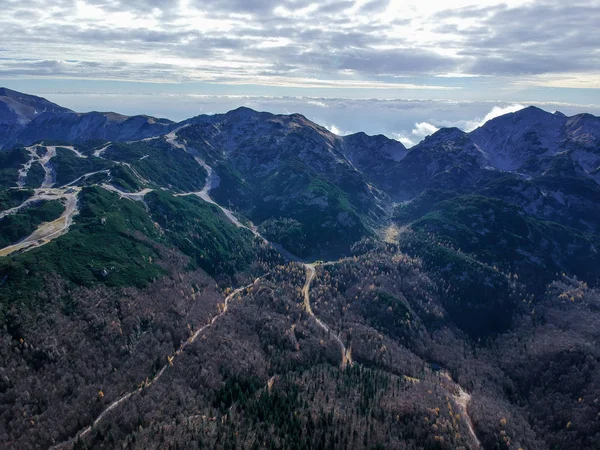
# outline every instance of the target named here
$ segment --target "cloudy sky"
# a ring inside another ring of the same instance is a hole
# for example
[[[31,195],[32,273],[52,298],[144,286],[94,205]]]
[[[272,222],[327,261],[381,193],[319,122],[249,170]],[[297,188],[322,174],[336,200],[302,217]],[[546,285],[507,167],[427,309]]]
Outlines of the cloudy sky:
[[[362,130],[394,136],[409,144],[436,127],[453,124],[468,128],[493,115],[529,103],[570,113],[581,111],[600,112],[600,0],[573,1],[543,0],[447,0],[443,2],[413,0],[98,0],[2,0],[0,55],[0,85],[41,95],[77,110],[109,109],[131,114],[142,112],[178,119],[200,113],[224,111],[242,104],[276,112],[299,111],[341,133]]]

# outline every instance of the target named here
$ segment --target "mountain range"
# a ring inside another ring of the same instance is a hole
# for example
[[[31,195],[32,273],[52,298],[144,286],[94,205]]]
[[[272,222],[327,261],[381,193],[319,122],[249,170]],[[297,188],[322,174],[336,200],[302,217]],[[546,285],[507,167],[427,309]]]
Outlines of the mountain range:
[[[278,115],[242,107],[224,114],[196,116],[179,123],[147,116],[128,117],[115,113],[77,113],[40,98],[1,88],[0,97],[0,440],[8,448],[486,448],[595,448],[600,446],[598,348],[600,313],[600,118],[589,114],[570,116],[530,107],[492,119],[470,133],[444,127],[410,149],[390,138],[359,133],[340,137],[299,114]]]

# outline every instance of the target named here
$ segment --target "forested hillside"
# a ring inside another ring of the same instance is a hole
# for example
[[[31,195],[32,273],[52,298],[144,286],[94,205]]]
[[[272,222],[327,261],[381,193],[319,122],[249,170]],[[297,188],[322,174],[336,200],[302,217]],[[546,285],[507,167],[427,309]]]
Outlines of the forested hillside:
[[[30,114],[16,138],[3,137],[0,173],[0,448],[41,448],[406,449],[583,449],[600,447],[599,310],[600,245],[598,117],[553,115],[531,107],[493,120],[471,133],[444,128],[410,149],[381,136],[337,136],[298,114],[285,116],[240,109],[221,115],[195,117],[179,124],[148,118],[134,120],[105,113],[110,126],[80,128],[83,118],[57,106],[43,115]],[[23,115],[44,99],[24,97]],[[62,123],[62,131],[45,136],[45,124]]]

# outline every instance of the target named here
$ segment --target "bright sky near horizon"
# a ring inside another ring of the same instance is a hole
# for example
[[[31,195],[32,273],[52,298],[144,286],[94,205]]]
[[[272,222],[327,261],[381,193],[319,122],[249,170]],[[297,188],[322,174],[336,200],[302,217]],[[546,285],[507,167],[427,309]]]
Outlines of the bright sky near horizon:
[[[599,113],[600,96],[600,0],[575,1],[539,0],[450,0],[442,1],[390,0],[216,0],[3,0],[0,22],[4,35],[0,44],[0,85],[48,97],[52,100],[68,99],[66,106],[87,109],[113,109],[125,112],[149,112],[178,119],[185,112],[165,103],[184,96],[188,106],[194,97],[200,112],[222,111],[237,96],[260,98],[305,98],[292,109],[306,108],[310,98],[346,99],[370,105],[373,101],[418,99],[458,104],[500,102],[503,109],[519,103],[560,104]],[[458,120],[471,122],[488,114],[496,105],[486,104],[474,116],[458,115]],[[415,131],[400,123],[395,131],[381,128],[380,133],[404,135]],[[151,111],[137,111],[136,106],[150,95],[155,99]],[[346,118],[331,126],[340,131],[353,131]],[[114,108],[108,101],[116,97],[102,97],[97,94],[121,95]],[[422,117],[441,124],[446,118],[429,116],[423,111]],[[197,95],[211,96],[210,107]]]

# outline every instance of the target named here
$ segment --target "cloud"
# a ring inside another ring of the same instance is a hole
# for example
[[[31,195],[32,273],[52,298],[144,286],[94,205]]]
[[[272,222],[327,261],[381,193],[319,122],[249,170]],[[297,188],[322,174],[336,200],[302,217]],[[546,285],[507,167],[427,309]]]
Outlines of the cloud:
[[[412,130],[411,134],[415,137],[421,139],[434,133],[439,130],[439,128],[427,122],[420,122],[415,124],[415,128]]]
[[[4,77],[45,76],[123,79],[135,81],[188,82],[205,81],[238,85],[249,84],[317,89],[335,83],[353,89],[372,90],[385,85],[394,90],[454,88],[485,89],[494,96],[496,86],[476,83],[482,78],[493,76],[498,84],[508,87],[525,82],[529,85],[598,87],[598,55],[600,2],[596,0],[564,2],[556,0],[448,0],[443,11],[438,3],[407,0],[193,0],[170,2],[155,0],[56,0],[31,0],[27,2],[5,1],[0,21],[3,32],[3,58],[0,62],[0,71]],[[58,62],[55,72],[48,66],[37,74],[24,60]],[[64,61],[78,61],[80,66],[65,68]]]
[[[307,99],[307,104],[316,106],[324,108],[327,108],[328,106],[327,104],[322,101],[318,100]]]
[[[509,7],[501,4],[485,7],[471,7],[448,10],[440,12],[435,16],[443,23],[437,27],[445,27],[448,32],[454,27],[453,33],[460,37],[459,55],[465,58],[464,72],[502,76],[547,75],[592,70],[597,72],[598,64],[597,43],[600,38],[600,29],[594,25],[600,12],[600,2],[596,0],[565,2],[558,0],[536,0],[525,2],[519,6]]]
[[[482,118],[484,119],[477,118],[473,120],[467,121],[460,127],[464,131],[469,132],[481,126],[490,120],[491,120],[502,115],[515,112],[525,108],[526,106],[518,103],[505,106],[495,106]]]
[[[426,137],[434,133],[440,129],[433,124],[426,122],[419,122],[414,124],[414,127],[411,131],[409,136],[405,133],[392,133],[393,138],[400,141],[404,145],[408,148],[412,147],[417,144]]]
[[[343,133],[338,127],[333,124],[320,124],[332,133],[337,135],[340,136],[349,133]]]
[[[401,133],[392,133],[392,138],[402,143],[406,148],[410,148],[419,143],[412,139]]]

